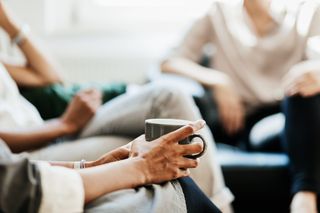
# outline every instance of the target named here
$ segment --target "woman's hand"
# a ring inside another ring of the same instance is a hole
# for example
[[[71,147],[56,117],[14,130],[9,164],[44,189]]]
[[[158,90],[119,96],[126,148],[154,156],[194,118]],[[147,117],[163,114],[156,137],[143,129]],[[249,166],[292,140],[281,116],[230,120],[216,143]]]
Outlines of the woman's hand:
[[[123,189],[130,189],[147,184],[160,183],[189,175],[188,168],[195,168],[198,164],[198,160],[190,159],[183,157],[184,156],[201,152],[203,148],[201,143],[196,143],[188,145],[182,145],[178,144],[178,141],[182,140],[201,128],[205,125],[205,121],[199,121],[181,128],[158,139],[151,142],[146,142],[144,136],[142,136],[132,142],[130,154],[131,158],[86,169],[78,170],[83,182],[85,194],[85,202],[87,203],[107,193]]]
[[[303,97],[308,97],[313,96],[320,93],[320,71],[318,70],[308,70],[294,69],[287,74],[284,79],[284,87],[285,93],[287,96],[300,95]]]
[[[214,86],[213,92],[214,98],[217,104],[218,112],[224,128],[229,135],[233,135],[239,132],[243,128],[244,124],[244,120],[245,114],[243,105],[239,96],[233,89],[231,79],[225,75],[225,79]]]
[[[201,143],[196,143],[185,145],[180,145],[178,142],[204,127],[205,123],[204,121],[198,121],[186,126],[150,142],[146,142],[144,135],[138,138],[132,142],[130,157],[133,158],[140,158],[143,162],[141,170],[144,174],[145,178],[145,184],[160,183],[189,175],[189,171],[188,168],[195,168],[198,164],[198,160],[187,158],[183,156],[199,153],[202,151],[203,147]]]
[[[86,164],[86,168],[88,167],[92,167],[101,165],[109,163],[118,161],[123,160],[128,158],[130,153],[131,143],[128,144],[124,146],[122,146],[111,151],[102,156],[98,159],[94,161],[88,162]]]
[[[62,123],[65,127],[67,134],[73,134],[79,132],[90,120],[95,114],[97,110],[101,105],[102,102],[101,97],[101,92],[95,89],[88,89],[80,92],[76,95],[75,96],[71,102],[63,115],[61,119]]]

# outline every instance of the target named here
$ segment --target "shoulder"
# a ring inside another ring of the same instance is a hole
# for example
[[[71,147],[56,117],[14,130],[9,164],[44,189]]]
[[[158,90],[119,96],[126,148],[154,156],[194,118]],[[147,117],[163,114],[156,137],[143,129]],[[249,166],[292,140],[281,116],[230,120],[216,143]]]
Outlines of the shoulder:
[[[236,11],[242,10],[243,5],[242,0],[213,0],[212,4],[209,10],[208,11],[208,15],[212,17],[212,16],[216,16],[219,14],[223,15],[227,15]]]
[[[282,5],[288,10],[295,10],[300,11],[308,9],[310,10],[317,11],[320,5],[320,0],[274,0],[272,1],[276,4]]]

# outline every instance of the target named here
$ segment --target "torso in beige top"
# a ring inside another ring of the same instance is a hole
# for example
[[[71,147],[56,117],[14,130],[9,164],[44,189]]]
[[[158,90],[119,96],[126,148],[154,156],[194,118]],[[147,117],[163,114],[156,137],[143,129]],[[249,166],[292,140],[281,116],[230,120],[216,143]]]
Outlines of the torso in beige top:
[[[233,81],[236,90],[250,109],[265,104],[270,104],[278,101],[284,96],[281,87],[281,80],[286,72],[297,63],[305,60],[306,43],[309,37],[320,34],[320,11],[318,8],[318,4],[313,1],[274,0],[271,4],[271,14],[277,24],[270,33],[259,38],[253,29],[251,21],[246,11],[243,6],[243,2],[239,0],[214,1],[213,6],[206,15],[195,23],[180,46],[178,47],[176,52],[177,56],[186,57],[198,63],[203,55],[203,47],[208,43],[214,44],[216,51],[213,57],[212,68],[227,73]]]

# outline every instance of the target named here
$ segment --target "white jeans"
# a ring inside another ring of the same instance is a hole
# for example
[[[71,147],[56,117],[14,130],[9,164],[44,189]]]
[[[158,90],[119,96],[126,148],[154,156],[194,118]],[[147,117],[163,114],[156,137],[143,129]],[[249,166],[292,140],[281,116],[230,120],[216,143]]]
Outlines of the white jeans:
[[[94,160],[104,153],[127,143],[133,138],[138,136],[144,133],[144,121],[149,118],[172,118],[189,120],[193,121],[201,118],[200,112],[193,102],[192,98],[177,89],[167,88],[163,86],[150,84],[144,87],[138,92],[131,94],[126,94],[118,97],[103,105],[98,111],[95,116],[79,135],[79,140],[53,145],[31,153],[32,159],[51,160],[79,160],[83,158],[89,160]],[[207,196],[211,198],[218,207],[223,207],[231,203],[233,197],[231,193],[225,186],[221,170],[216,159],[216,148],[213,138],[209,129],[206,127],[200,132],[207,142],[208,146],[207,152],[201,157],[201,161],[198,168],[191,170],[191,176]]]

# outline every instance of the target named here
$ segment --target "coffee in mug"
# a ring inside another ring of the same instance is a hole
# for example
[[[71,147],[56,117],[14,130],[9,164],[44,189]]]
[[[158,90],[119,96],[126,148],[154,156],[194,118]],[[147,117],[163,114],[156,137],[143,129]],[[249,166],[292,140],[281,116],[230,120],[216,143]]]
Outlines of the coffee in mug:
[[[145,137],[146,141],[152,141],[164,135],[174,131],[178,129],[191,123],[193,123],[191,121],[176,119],[149,119],[145,121]],[[200,157],[205,153],[206,149],[206,142],[202,136],[198,134],[193,134],[188,137],[180,141],[179,140],[179,144],[191,144],[195,138],[199,138],[202,142],[203,144],[203,148],[202,152],[199,153],[194,155],[190,155],[186,156],[186,157],[195,159]]]

